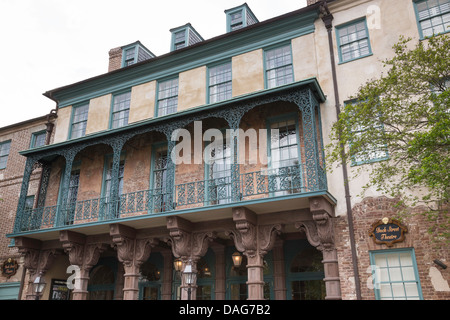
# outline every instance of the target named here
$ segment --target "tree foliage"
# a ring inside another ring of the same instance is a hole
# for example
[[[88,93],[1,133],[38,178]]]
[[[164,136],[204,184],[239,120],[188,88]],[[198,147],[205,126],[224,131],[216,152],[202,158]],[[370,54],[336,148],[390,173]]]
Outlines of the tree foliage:
[[[362,191],[370,187],[374,187],[386,194],[414,204],[424,204],[428,206],[432,218],[443,222],[444,232],[448,239],[448,210],[450,191],[450,160],[449,156],[450,142],[450,47],[449,36],[444,34],[432,37],[413,46],[410,39],[402,37],[393,48],[395,55],[383,62],[384,71],[379,78],[371,80],[364,84],[353,97],[355,103],[347,104],[341,108],[339,120],[334,124],[331,135],[332,143],[327,146],[328,164],[341,163],[371,163],[352,167],[357,176],[364,171],[369,173],[369,181]],[[388,159],[383,161],[373,161],[374,157]]]

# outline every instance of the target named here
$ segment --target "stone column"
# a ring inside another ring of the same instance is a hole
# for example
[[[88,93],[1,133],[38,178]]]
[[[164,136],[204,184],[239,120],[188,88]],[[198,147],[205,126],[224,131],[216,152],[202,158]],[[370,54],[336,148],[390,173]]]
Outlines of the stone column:
[[[164,300],[171,300],[172,298],[172,292],[173,270],[173,256],[171,251],[167,250],[164,250],[160,253],[163,255],[164,261],[163,283],[162,284],[161,299]]]
[[[333,222],[334,210],[330,203],[323,197],[310,198],[310,209],[313,220],[311,221],[304,221],[296,223],[296,227],[300,230],[304,231],[310,244],[322,252],[323,256],[323,260],[325,277],[324,279],[326,288],[326,300],[338,300],[342,299],[340,284],[339,269],[337,255],[337,251],[335,247]]]
[[[62,253],[56,249],[41,249],[42,245],[41,241],[27,238],[20,237],[15,239],[15,244],[19,251],[24,257],[24,266],[29,273],[29,277],[28,290],[26,296],[26,300],[34,300],[37,298],[37,294],[33,290],[33,282],[37,276],[44,277],[46,273],[51,266],[54,261],[55,257]]]
[[[101,253],[105,251],[107,247],[107,244],[101,243],[87,243],[86,236],[78,233],[67,230],[60,231],[60,241],[65,251],[69,256],[69,262],[73,265],[79,268],[76,272],[75,283],[73,294],[73,300],[87,300],[88,294],[88,290],[87,290],[89,279],[89,273],[93,266],[97,265]]]
[[[226,264],[225,257],[225,246],[220,244],[210,245],[215,254],[216,259],[215,262],[215,300],[225,300],[226,296],[226,272],[225,268]]]
[[[206,232],[204,231],[196,232],[194,224],[182,218],[176,216],[167,218],[167,227],[169,231],[169,237],[165,240],[171,246],[173,255],[177,258],[181,259],[183,263],[182,271],[188,263],[190,263],[194,272],[197,272],[197,263],[199,259],[205,255],[208,248],[209,242],[216,238],[215,232]],[[183,276],[182,278],[181,293],[181,300],[187,300],[188,297],[187,292],[187,286],[184,282]],[[191,299],[196,300],[196,282],[191,287]]]
[[[282,227],[280,224],[270,225],[258,225],[256,214],[248,209],[243,207],[233,209],[233,220],[236,224],[236,229],[227,231],[226,234],[233,238],[236,249],[247,256],[248,286],[248,299],[253,300],[264,300],[264,282],[263,278],[264,256],[272,249],[276,236],[281,233]]]
[[[276,240],[273,250],[273,263],[274,271],[273,269],[274,279],[274,290],[275,300],[286,300],[286,294],[285,263],[283,246],[284,244],[282,240]]]
[[[110,235],[112,236],[112,240],[117,250],[118,260],[123,263],[125,273],[124,276],[123,300],[137,300],[139,291],[138,282],[140,275],[140,267],[148,258],[151,252],[151,248],[157,244],[159,240],[155,238],[136,239],[136,230],[130,227],[118,224],[112,224],[110,227]]]

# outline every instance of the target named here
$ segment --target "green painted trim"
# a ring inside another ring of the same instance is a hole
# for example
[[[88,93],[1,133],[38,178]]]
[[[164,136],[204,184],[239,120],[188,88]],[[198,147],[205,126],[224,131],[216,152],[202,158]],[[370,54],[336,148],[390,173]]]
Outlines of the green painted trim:
[[[376,267],[375,260],[375,255],[380,254],[396,253],[398,254],[404,252],[411,254],[412,264],[416,280],[417,281],[419,298],[420,300],[424,300],[421,285],[420,277],[418,272],[418,268],[415,253],[415,248],[397,248],[395,249],[369,251],[369,255],[370,261],[371,266],[374,266],[372,270],[371,269],[373,280],[375,280],[376,274],[375,265]],[[375,288],[374,287],[374,291],[376,300],[380,300],[380,290]],[[393,283],[390,280],[389,283]]]
[[[128,109],[129,111],[131,108],[131,93],[132,89],[131,88],[127,88],[119,91],[113,92],[111,95],[110,109],[109,120],[108,129],[119,129],[117,128],[112,128],[113,122],[113,112],[115,97],[122,94],[129,93],[130,93],[130,105]],[[127,125],[123,126],[123,127],[127,127],[127,126],[129,122],[129,116],[127,120]]]
[[[90,101],[84,101],[86,102],[79,103],[73,106],[72,107],[71,113],[69,126],[67,139],[69,140],[72,139],[72,132],[74,121],[75,112],[77,108],[82,107],[87,105],[88,106],[88,110],[89,112]],[[88,121],[88,120],[89,119],[85,120]]]
[[[423,2],[427,2],[429,0],[412,0],[415,14],[416,18],[417,28],[418,26],[419,38],[421,40],[425,40],[429,37],[424,37],[422,28],[420,24],[419,12],[417,6],[418,4]],[[437,34],[435,35],[450,33],[450,30]],[[434,17],[440,16],[440,17],[448,13],[448,12],[443,14],[437,15]],[[430,20],[428,19],[423,19],[426,20]]]
[[[4,166],[0,166],[0,169],[5,169],[7,167],[7,163],[9,158],[9,153],[10,155],[11,150],[9,150],[8,155],[2,157],[6,157],[7,158]],[[10,144],[9,148],[11,148],[12,140],[10,139],[11,140],[7,140],[0,142],[0,149],[1,147],[1,146],[8,143]]]
[[[160,84],[165,82],[170,81],[177,79],[178,79],[178,89],[177,96],[178,98],[179,90],[179,76],[178,74],[176,75],[168,76],[157,80],[156,84],[155,97],[155,102],[154,117],[156,118],[161,117],[157,114],[159,114],[159,98]],[[177,101],[177,111],[178,109],[178,102],[180,101]],[[178,113],[178,112],[179,111],[175,112]]]
[[[269,89],[274,89],[272,88],[268,88],[267,73],[267,60],[266,55],[268,51],[274,50],[282,47],[289,46],[291,51],[291,56],[292,76],[292,82],[295,82],[295,77],[293,60],[292,41],[293,40],[288,40],[290,41],[284,41],[280,43],[274,44],[271,45],[264,48],[263,49],[263,65],[264,83],[264,87],[266,90]]]
[[[367,25],[367,21],[366,17],[362,17],[362,18],[355,19],[353,20],[337,26],[335,27],[336,35],[337,47],[339,59],[339,61],[338,65],[344,64],[350,62],[364,58],[373,55],[370,38],[370,33]],[[368,54],[355,58],[349,60],[343,61],[340,40],[339,31],[340,29],[361,22],[364,21],[367,35],[369,52]]]
[[[206,102],[207,104],[211,104],[210,99],[210,86],[211,88],[210,81],[210,69],[216,67],[227,64],[230,64],[231,75],[233,73],[232,66],[232,62],[230,59],[226,59],[226,60],[219,61],[212,63],[209,65],[207,65],[206,82]]]
[[[37,136],[45,134],[46,136],[47,131],[45,130],[39,130],[41,131],[34,132],[32,133],[30,141],[30,149],[33,148],[35,148],[35,145]]]
[[[235,56],[262,48],[272,44],[309,34],[315,31],[314,21],[318,18],[318,9],[311,10],[300,14],[289,13],[284,19],[273,19],[253,25],[244,32],[233,32],[197,44],[186,50],[178,50],[143,62],[70,85],[48,91],[44,95],[58,102],[59,108],[67,107],[75,103],[108,94],[120,90],[155,80],[164,77],[168,74],[174,74],[209,64],[219,60],[230,59]]]

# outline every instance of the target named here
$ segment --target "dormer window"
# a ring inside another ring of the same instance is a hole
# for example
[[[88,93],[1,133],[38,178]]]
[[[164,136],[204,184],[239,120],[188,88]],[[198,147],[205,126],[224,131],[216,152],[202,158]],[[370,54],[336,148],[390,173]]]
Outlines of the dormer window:
[[[204,40],[196,30],[192,26],[189,22],[188,24],[170,30],[172,34],[171,51],[174,51],[194,44],[200,42]]]
[[[155,55],[138,41],[134,43],[123,47],[122,48],[122,67],[126,67],[142,61],[150,59],[155,57]]]
[[[231,9],[226,10],[225,12],[227,16],[227,32],[229,32],[240,29],[259,22],[258,20],[246,3],[242,5]]]

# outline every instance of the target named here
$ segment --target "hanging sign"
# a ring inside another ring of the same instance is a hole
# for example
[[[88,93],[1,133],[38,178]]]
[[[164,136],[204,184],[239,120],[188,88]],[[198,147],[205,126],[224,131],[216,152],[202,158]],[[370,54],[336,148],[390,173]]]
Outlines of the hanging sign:
[[[2,274],[8,278],[16,274],[16,273],[18,269],[18,265],[17,261],[11,258],[7,258],[2,265]]]
[[[384,218],[378,221],[373,224],[369,232],[369,236],[373,238],[375,243],[380,244],[384,244],[390,247],[395,243],[404,241],[405,237],[405,233],[408,231],[406,227],[402,225],[398,220],[388,218]]]

